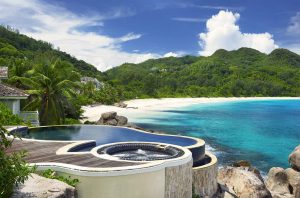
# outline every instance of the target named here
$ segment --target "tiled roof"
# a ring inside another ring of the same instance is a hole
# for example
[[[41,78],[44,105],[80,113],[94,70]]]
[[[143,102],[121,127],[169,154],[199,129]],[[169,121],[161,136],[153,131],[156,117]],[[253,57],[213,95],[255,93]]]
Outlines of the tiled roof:
[[[2,83],[0,83],[0,98],[3,97],[28,97],[28,96],[24,91],[14,87],[12,87],[8,85],[6,85]]]

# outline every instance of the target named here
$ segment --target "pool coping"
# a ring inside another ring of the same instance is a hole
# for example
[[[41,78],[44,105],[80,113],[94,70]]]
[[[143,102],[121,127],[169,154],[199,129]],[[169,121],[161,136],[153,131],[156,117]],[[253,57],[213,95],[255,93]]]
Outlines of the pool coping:
[[[193,160],[191,151],[187,147],[164,143],[158,142],[144,142],[140,141],[120,142],[113,143],[96,146],[90,151],[78,152],[71,152],[70,150],[74,147],[90,143],[94,143],[96,140],[80,140],[76,141],[64,140],[60,141],[56,140],[43,140],[24,138],[18,141],[32,142],[63,143],[70,143],[61,147],[55,151],[55,155],[74,155],[91,154],[95,157],[111,161],[129,162],[133,162],[139,165],[118,166],[110,168],[111,167],[104,167],[100,168],[92,167],[80,166],[72,164],[55,162],[48,162],[28,163],[32,166],[37,166],[39,171],[49,169],[49,168],[54,170],[81,176],[116,176],[133,174],[149,172],[157,171],[163,169],[167,167],[171,167],[181,165]],[[163,160],[149,161],[141,161],[119,160],[107,155],[101,155],[96,152],[101,147],[121,143],[144,143],[165,145],[167,146],[169,145],[180,149],[184,151],[183,155],[177,158]],[[7,129],[10,131],[20,128],[21,127],[15,127]],[[58,126],[75,126],[73,125],[55,125]],[[10,138],[15,138],[11,135],[9,135]],[[136,130],[140,132],[144,132],[140,130]],[[40,128],[38,127],[31,127],[34,128]],[[154,134],[157,135],[163,135],[161,134]],[[97,126],[96,124],[91,126]]]
[[[85,176],[116,176],[134,174],[150,172],[157,171],[163,169],[167,167],[171,167],[181,165],[186,163],[192,160],[192,153],[186,148],[175,145],[156,142],[139,142],[141,141],[135,143],[143,143],[169,145],[180,149],[184,151],[183,155],[177,158],[163,160],[149,161],[143,161],[139,162],[135,161],[125,160],[116,159],[111,156],[98,154],[97,151],[100,147],[116,144],[129,143],[133,143],[135,142],[121,142],[109,144],[101,145],[94,148],[90,151],[85,153],[91,154],[98,158],[100,158],[112,161],[130,162],[141,163],[136,165],[108,168],[100,168],[80,166],[62,163],[34,163],[30,165],[37,165],[39,170],[45,170],[50,168],[56,170],[54,171],[59,171],[76,175]],[[69,155],[74,153],[68,152],[67,149],[70,148],[70,145],[67,145],[59,149],[59,155]],[[76,141],[73,145],[77,145]],[[84,142],[78,142],[79,144]]]

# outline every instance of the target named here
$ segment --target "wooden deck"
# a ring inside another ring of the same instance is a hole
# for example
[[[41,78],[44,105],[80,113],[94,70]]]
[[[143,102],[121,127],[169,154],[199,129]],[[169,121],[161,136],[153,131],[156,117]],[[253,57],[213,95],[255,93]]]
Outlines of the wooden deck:
[[[113,161],[99,158],[91,154],[77,154],[57,155],[56,152],[58,149],[73,142],[47,142],[31,141],[21,140],[15,139],[11,148],[7,150],[7,153],[11,153],[11,152],[23,150],[27,151],[27,155],[25,159],[28,163],[44,163],[51,162],[62,163],[80,166],[94,168],[122,167],[140,164],[141,163],[127,162]]]

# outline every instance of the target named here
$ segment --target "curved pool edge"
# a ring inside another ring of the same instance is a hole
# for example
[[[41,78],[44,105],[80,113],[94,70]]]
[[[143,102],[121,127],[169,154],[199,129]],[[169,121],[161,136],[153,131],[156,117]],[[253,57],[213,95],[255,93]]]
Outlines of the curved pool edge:
[[[37,166],[39,171],[48,169],[52,169],[56,171],[64,172],[70,174],[82,176],[117,176],[124,175],[137,174],[158,171],[165,168],[177,166],[185,164],[192,161],[192,155],[190,151],[186,148],[175,145],[159,143],[159,144],[168,145],[178,148],[184,151],[183,155],[177,158],[163,160],[151,161],[142,161],[139,165],[136,161],[124,160],[119,160],[111,156],[98,154],[97,151],[101,147],[110,145],[119,144],[120,143],[109,144],[103,145],[96,147],[90,151],[84,153],[89,153],[96,157],[112,161],[127,162],[133,162],[137,163],[138,165],[135,165],[119,167],[105,168],[86,167],[63,163],[56,163],[50,162],[42,163],[32,163],[31,165]],[[81,144],[84,142],[76,142],[61,148],[58,152],[57,151],[58,155],[69,155],[73,153],[68,151],[68,149],[79,144]],[[134,143],[132,142],[119,142],[122,143]],[[137,142],[140,143],[152,143],[150,142]],[[157,144],[157,142],[152,142],[153,144]]]
[[[158,136],[175,137],[192,140],[196,143],[193,144],[188,146],[181,146],[187,148],[192,152],[194,161],[201,161],[205,156],[205,141],[202,139],[188,136],[176,135],[169,134],[163,133],[153,133],[139,129],[124,126],[120,126],[102,125],[83,125],[77,124],[75,125],[55,125],[36,127],[31,127],[27,129],[31,129],[46,128],[55,127],[82,126],[90,126],[95,127],[99,126],[101,127],[120,128],[127,129],[138,132],[153,135]]]
[[[103,126],[107,127],[122,128],[128,129],[136,131],[143,133],[150,134],[154,134],[160,136],[166,136],[179,137],[187,139],[191,139],[195,141],[195,144],[188,146],[183,146],[189,148],[193,148],[206,145],[205,144],[205,141],[199,138],[191,137],[190,136],[176,135],[164,133],[155,133],[150,132],[140,129],[133,128],[124,126],[120,126],[104,125],[94,125],[86,124],[88,125],[82,124],[75,124],[71,125],[50,125],[46,126],[32,127],[28,127],[28,129],[46,128],[55,127],[60,127],[77,126]],[[29,139],[28,137],[27,139]]]
[[[197,138],[179,135],[160,134],[154,133],[149,132],[138,129],[121,126],[99,125],[100,126],[113,127],[120,128],[124,128],[136,131],[143,133],[155,135],[160,136],[170,136],[177,137],[194,140],[196,143],[192,145],[188,146],[181,146],[159,142],[149,142],[137,141],[140,143],[157,143],[165,145],[170,145],[184,150],[185,154],[181,157],[173,159],[153,161],[147,162],[142,162],[141,165],[128,166],[124,167],[104,168],[94,168],[79,166],[63,163],[55,163],[51,162],[45,163],[34,163],[31,165],[37,165],[39,169],[44,170],[50,168],[60,171],[69,172],[73,174],[80,174],[92,176],[107,175],[114,175],[113,171],[117,171],[116,175],[120,175],[121,171],[123,171],[122,174],[135,174],[137,170],[144,172],[149,172],[164,168],[170,166],[177,166],[192,160],[194,154],[189,150],[199,148],[205,152],[205,141],[201,139]],[[96,144],[95,140],[47,140],[24,138],[20,139],[24,141],[45,142],[49,143],[53,142],[62,143],[71,143],[58,149],[56,152],[57,155],[72,155],[91,154],[97,157],[109,160],[116,161],[124,161],[122,160],[112,159],[108,159],[104,156],[99,156],[99,154],[95,153],[96,149],[111,144],[126,143],[128,142],[120,142],[100,145],[95,147],[90,151],[79,152],[77,151],[72,152],[71,150],[79,146],[90,144]],[[28,129],[42,128],[57,127],[82,126],[82,125],[52,125],[50,126],[28,127]],[[186,153],[190,153],[190,157],[186,157]],[[99,126],[97,125],[83,125],[85,126]],[[139,162],[133,161],[137,164]],[[14,131],[17,127],[13,129]],[[134,141],[129,142],[133,143]],[[177,163],[173,162],[177,161]]]

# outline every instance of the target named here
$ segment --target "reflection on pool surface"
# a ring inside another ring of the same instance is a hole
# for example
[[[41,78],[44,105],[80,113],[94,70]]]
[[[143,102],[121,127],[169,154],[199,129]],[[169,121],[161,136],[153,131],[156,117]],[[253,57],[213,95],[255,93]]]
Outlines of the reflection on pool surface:
[[[95,140],[97,145],[107,144],[111,143],[122,142],[134,141],[153,142],[158,142],[177,145],[182,146],[190,146],[195,144],[198,142],[194,139],[186,137],[182,137],[144,133],[140,131],[133,129],[127,128],[106,126],[92,125],[73,125],[71,126],[56,126],[48,127],[32,128],[28,130],[28,133],[22,135],[23,138],[37,139],[42,140],[68,140],[72,141],[77,140]]]

